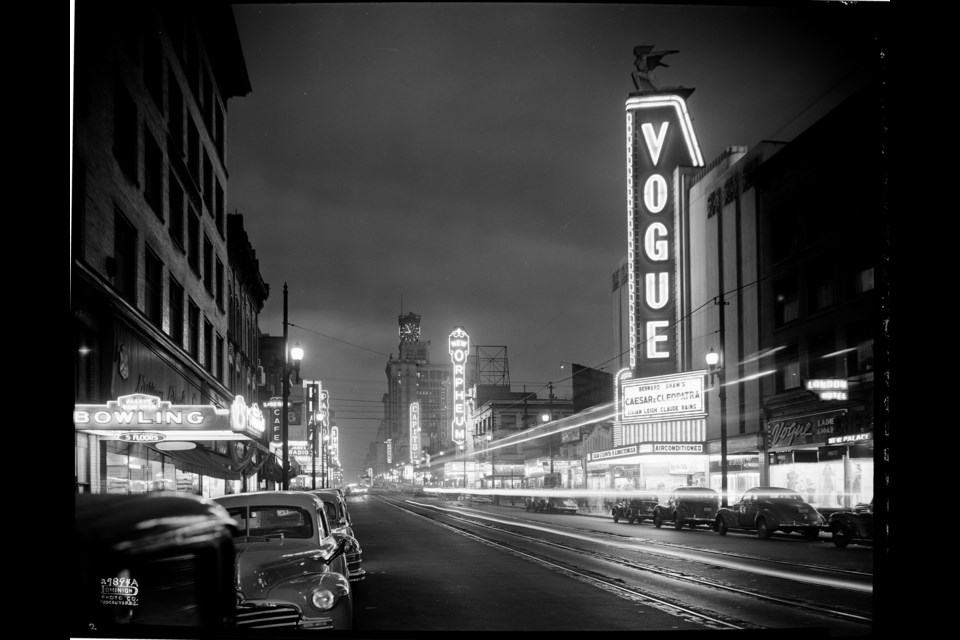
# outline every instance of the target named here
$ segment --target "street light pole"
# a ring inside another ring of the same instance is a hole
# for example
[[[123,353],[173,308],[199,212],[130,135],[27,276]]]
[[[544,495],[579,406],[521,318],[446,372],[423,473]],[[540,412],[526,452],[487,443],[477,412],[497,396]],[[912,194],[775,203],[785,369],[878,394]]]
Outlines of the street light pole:
[[[721,503],[723,507],[728,507],[728,498],[727,494],[728,484],[727,464],[728,460],[726,409],[725,371],[725,321],[724,307],[727,303],[721,293],[716,299],[716,303],[719,307],[719,355],[711,350],[705,357],[710,370],[711,383],[715,375],[718,379],[718,394],[720,406],[720,436],[721,458],[720,462],[721,480]]]
[[[290,386],[289,377],[290,373],[289,360],[288,331],[288,289],[286,281],[283,287],[283,332],[284,360],[282,390],[282,408],[281,427],[282,449],[282,490],[289,490],[288,457],[288,403],[290,392]]]
[[[291,351],[288,345],[288,293],[287,284],[284,282],[283,295],[283,334],[284,358],[282,388],[282,405],[281,428],[282,450],[282,490],[289,490],[289,475],[288,468],[289,464],[288,409],[288,404],[290,392],[290,375],[294,370],[299,371],[299,363],[303,356],[303,351],[298,345]],[[290,362],[292,356],[293,367]]]

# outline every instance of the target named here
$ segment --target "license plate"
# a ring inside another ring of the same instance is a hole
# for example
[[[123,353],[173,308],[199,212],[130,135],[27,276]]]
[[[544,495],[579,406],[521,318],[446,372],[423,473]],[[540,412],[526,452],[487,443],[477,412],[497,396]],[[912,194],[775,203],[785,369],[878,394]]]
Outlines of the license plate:
[[[805,514],[808,513],[809,510],[807,508],[801,507],[799,509],[798,507],[798,512],[801,513]]]

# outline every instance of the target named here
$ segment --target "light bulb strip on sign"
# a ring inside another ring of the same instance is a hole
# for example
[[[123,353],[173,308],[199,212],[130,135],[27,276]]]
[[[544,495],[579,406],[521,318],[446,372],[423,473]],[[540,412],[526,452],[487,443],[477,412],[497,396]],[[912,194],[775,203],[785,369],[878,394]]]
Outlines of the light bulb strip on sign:
[[[670,334],[675,308],[671,285],[676,269],[670,250],[674,226],[668,177],[679,164],[678,157],[686,155],[691,166],[700,166],[704,164],[686,105],[682,97],[676,95],[635,96],[626,101],[626,151],[628,218],[628,300],[630,367],[636,369],[640,360],[646,365],[671,362],[674,347]],[[671,135],[671,124],[681,133],[679,137]],[[640,201],[634,199],[638,189],[642,191]]]
[[[448,339],[448,348],[451,358],[453,369],[453,405],[454,415],[452,423],[452,440],[458,445],[464,445],[466,437],[466,391],[465,378],[466,364],[469,354],[469,337],[462,327],[455,327]]]

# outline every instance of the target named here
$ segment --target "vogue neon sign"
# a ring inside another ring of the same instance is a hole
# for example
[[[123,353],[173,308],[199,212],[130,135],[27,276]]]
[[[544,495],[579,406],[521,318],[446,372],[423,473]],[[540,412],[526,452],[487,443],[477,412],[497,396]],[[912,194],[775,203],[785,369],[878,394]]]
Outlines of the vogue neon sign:
[[[673,198],[668,179],[678,165],[703,166],[703,162],[684,99],[674,94],[652,94],[631,97],[626,104],[628,228],[628,308],[630,331],[630,368],[648,373],[672,373],[675,339],[674,320],[676,303],[673,297],[676,273],[675,259],[670,249],[674,231]]]

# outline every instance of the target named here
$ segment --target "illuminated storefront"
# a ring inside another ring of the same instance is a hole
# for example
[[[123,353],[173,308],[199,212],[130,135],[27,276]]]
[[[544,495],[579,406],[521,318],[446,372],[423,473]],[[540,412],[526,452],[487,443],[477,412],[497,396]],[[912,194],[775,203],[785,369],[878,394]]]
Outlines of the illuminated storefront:
[[[784,487],[800,492],[806,501],[818,508],[841,508],[869,502],[874,495],[874,454],[872,424],[866,413],[847,408],[786,417],[768,421],[766,428],[770,485]]]
[[[241,491],[244,477],[256,487],[258,474],[272,458],[261,443],[265,432],[265,420],[257,404],[247,405],[242,396],[237,396],[227,409],[211,405],[177,405],[150,394],[134,393],[102,405],[76,404],[73,416],[78,443],[82,441],[87,445],[77,449],[77,463],[86,467],[89,474],[96,468],[98,492],[132,494],[160,490],[187,492],[213,496]]]

